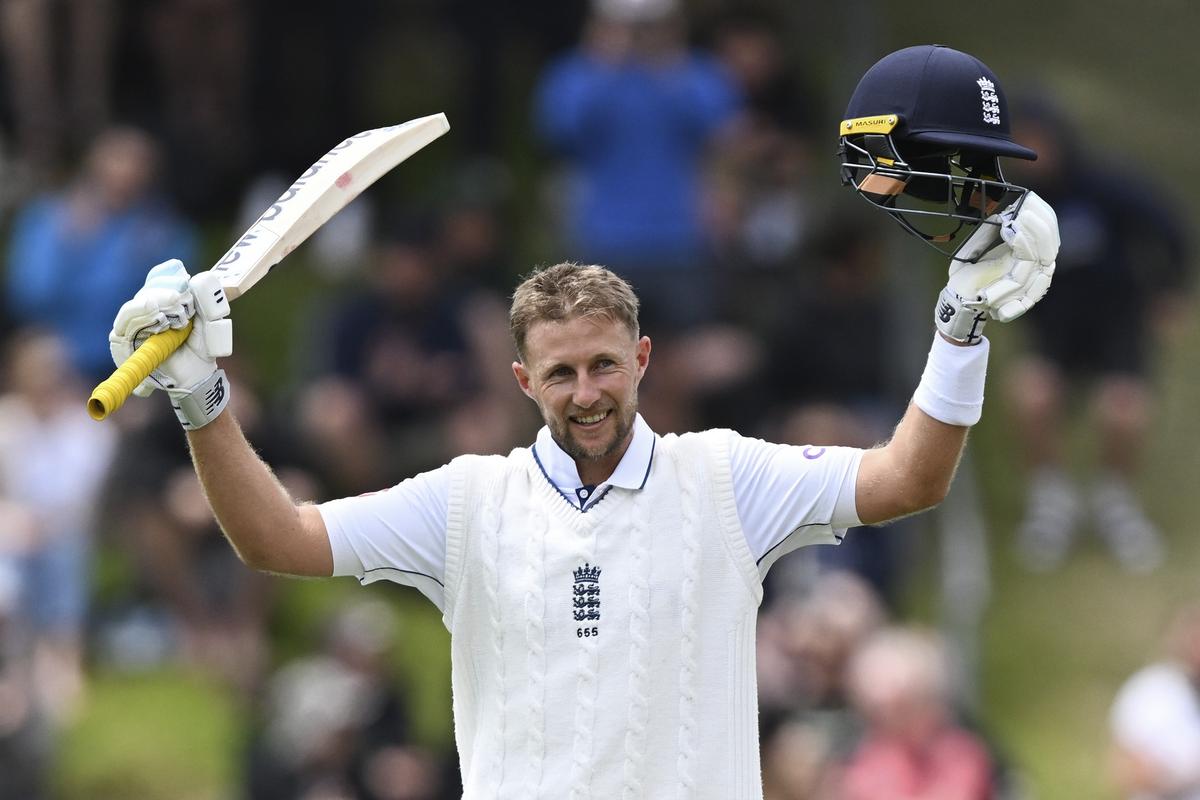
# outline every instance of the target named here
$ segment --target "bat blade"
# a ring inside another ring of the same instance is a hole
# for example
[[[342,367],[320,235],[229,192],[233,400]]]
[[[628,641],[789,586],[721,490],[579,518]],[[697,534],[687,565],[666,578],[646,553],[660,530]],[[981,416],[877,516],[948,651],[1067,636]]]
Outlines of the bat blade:
[[[381,176],[450,129],[445,114],[436,114],[393,126],[365,131],[347,138],[315,162],[269,207],[212,268],[230,300],[240,297],[266,275],[269,270]],[[107,379],[94,388],[86,406],[93,419],[102,420],[122,405],[132,391],[186,339],[191,323],[185,329],[166,331],[151,337]]]
[[[361,192],[397,165],[450,129],[445,114],[436,114],[393,126],[365,131],[344,140],[315,162],[269,207],[212,268],[231,301],[244,294],[273,267]]]

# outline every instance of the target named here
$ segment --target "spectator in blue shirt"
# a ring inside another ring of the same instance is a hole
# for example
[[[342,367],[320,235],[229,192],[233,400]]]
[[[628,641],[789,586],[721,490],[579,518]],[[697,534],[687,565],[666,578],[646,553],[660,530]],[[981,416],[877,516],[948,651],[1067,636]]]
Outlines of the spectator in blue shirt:
[[[142,285],[146,266],[171,257],[194,258],[196,237],[190,225],[178,218],[154,188],[158,162],[157,144],[147,133],[131,128],[112,128],[101,134],[90,148],[78,177],[62,192],[37,198],[19,212],[15,220],[8,255],[5,292],[12,316],[20,323],[34,324],[54,330],[66,340],[74,366],[89,380],[106,376],[113,367],[106,340],[114,311]]]
[[[549,66],[539,85],[536,100],[536,122],[540,135],[567,163],[574,174],[564,211],[567,239],[574,257],[611,266],[634,283],[644,304],[648,324],[658,319],[677,326],[706,321],[714,300],[702,206],[703,159],[719,133],[736,119],[741,101],[733,79],[711,55],[687,50],[683,23],[675,0],[595,0],[580,46]]]

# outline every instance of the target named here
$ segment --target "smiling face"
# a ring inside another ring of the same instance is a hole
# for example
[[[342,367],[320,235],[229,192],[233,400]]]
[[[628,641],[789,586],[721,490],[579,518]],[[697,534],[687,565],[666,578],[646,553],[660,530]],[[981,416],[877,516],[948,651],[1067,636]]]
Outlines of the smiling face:
[[[648,364],[651,345],[649,337],[636,338],[627,326],[606,316],[577,316],[563,321],[542,321],[532,324],[526,336],[523,361],[513,362],[512,369],[523,392],[535,401],[556,443],[574,459],[584,484],[600,484],[612,474],[628,446],[637,409],[637,388]]]

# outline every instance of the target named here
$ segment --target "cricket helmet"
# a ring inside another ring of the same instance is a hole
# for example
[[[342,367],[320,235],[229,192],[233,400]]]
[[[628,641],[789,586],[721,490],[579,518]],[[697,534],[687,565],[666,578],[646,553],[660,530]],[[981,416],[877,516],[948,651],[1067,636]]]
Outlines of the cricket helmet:
[[[878,61],[860,78],[839,128],[842,183],[887,213],[908,231],[946,255],[954,255],[978,225],[1009,206],[1022,201],[1027,190],[1004,180],[998,157],[1004,156],[1035,160],[1036,153],[1012,140],[1006,97],[995,74],[974,56],[940,45],[923,45],[897,50]]]

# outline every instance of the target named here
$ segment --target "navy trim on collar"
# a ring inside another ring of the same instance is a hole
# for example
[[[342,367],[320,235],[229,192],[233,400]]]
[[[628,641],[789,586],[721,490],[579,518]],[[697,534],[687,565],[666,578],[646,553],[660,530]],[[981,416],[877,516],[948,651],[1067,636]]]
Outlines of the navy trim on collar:
[[[628,489],[642,489],[649,473],[657,437],[638,413],[633,428],[633,438],[628,449],[605,484]],[[544,471],[557,486],[561,486],[570,493],[582,485],[574,460],[554,441],[547,427],[543,427],[539,432],[533,446],[538,454]]]
[[[573,509],[581,513],[585,513],[597,505],[608,493],[612,487],[611,485],[606,485],[603,491],[593,495],[590,502],[581,507],[571,500],[569,496],[559,487],[552,481],[536,451],[536,446],[531,446],[530,449],[536,464],[546,481],[567,504]]]
[[[550,451],[545,454],[555,468],[556,474],[565,479],[579,481],[578,470],[571,458],[553,440],[545,427],[539,432],[536,442],[529,448],[543,476],[563,499],[575,510],[585,512],[592,508],[615,486],[632,490],[640,490],[644,488],[651,472],[658,438],[638,413],[635,418],[633,440],[610,479],[584,503],[578,503],[570,494],[579,487],[573,486],[560,487],[554,480],[538,449],[538,443],[546,443]],[[639,482],[635,470],[640,469],[639,458],[646,458],[645,470]],[[648,437],[649,443],[648,449],[646,443]]]
[[[655,435],[651,442],[651,449],[649,457],[647,461],[647,465],[645,474],[641,483],[638,487],[639,490],[643,489],[649,477],[653,463],[653,459],[657,440],[657,436]]]

